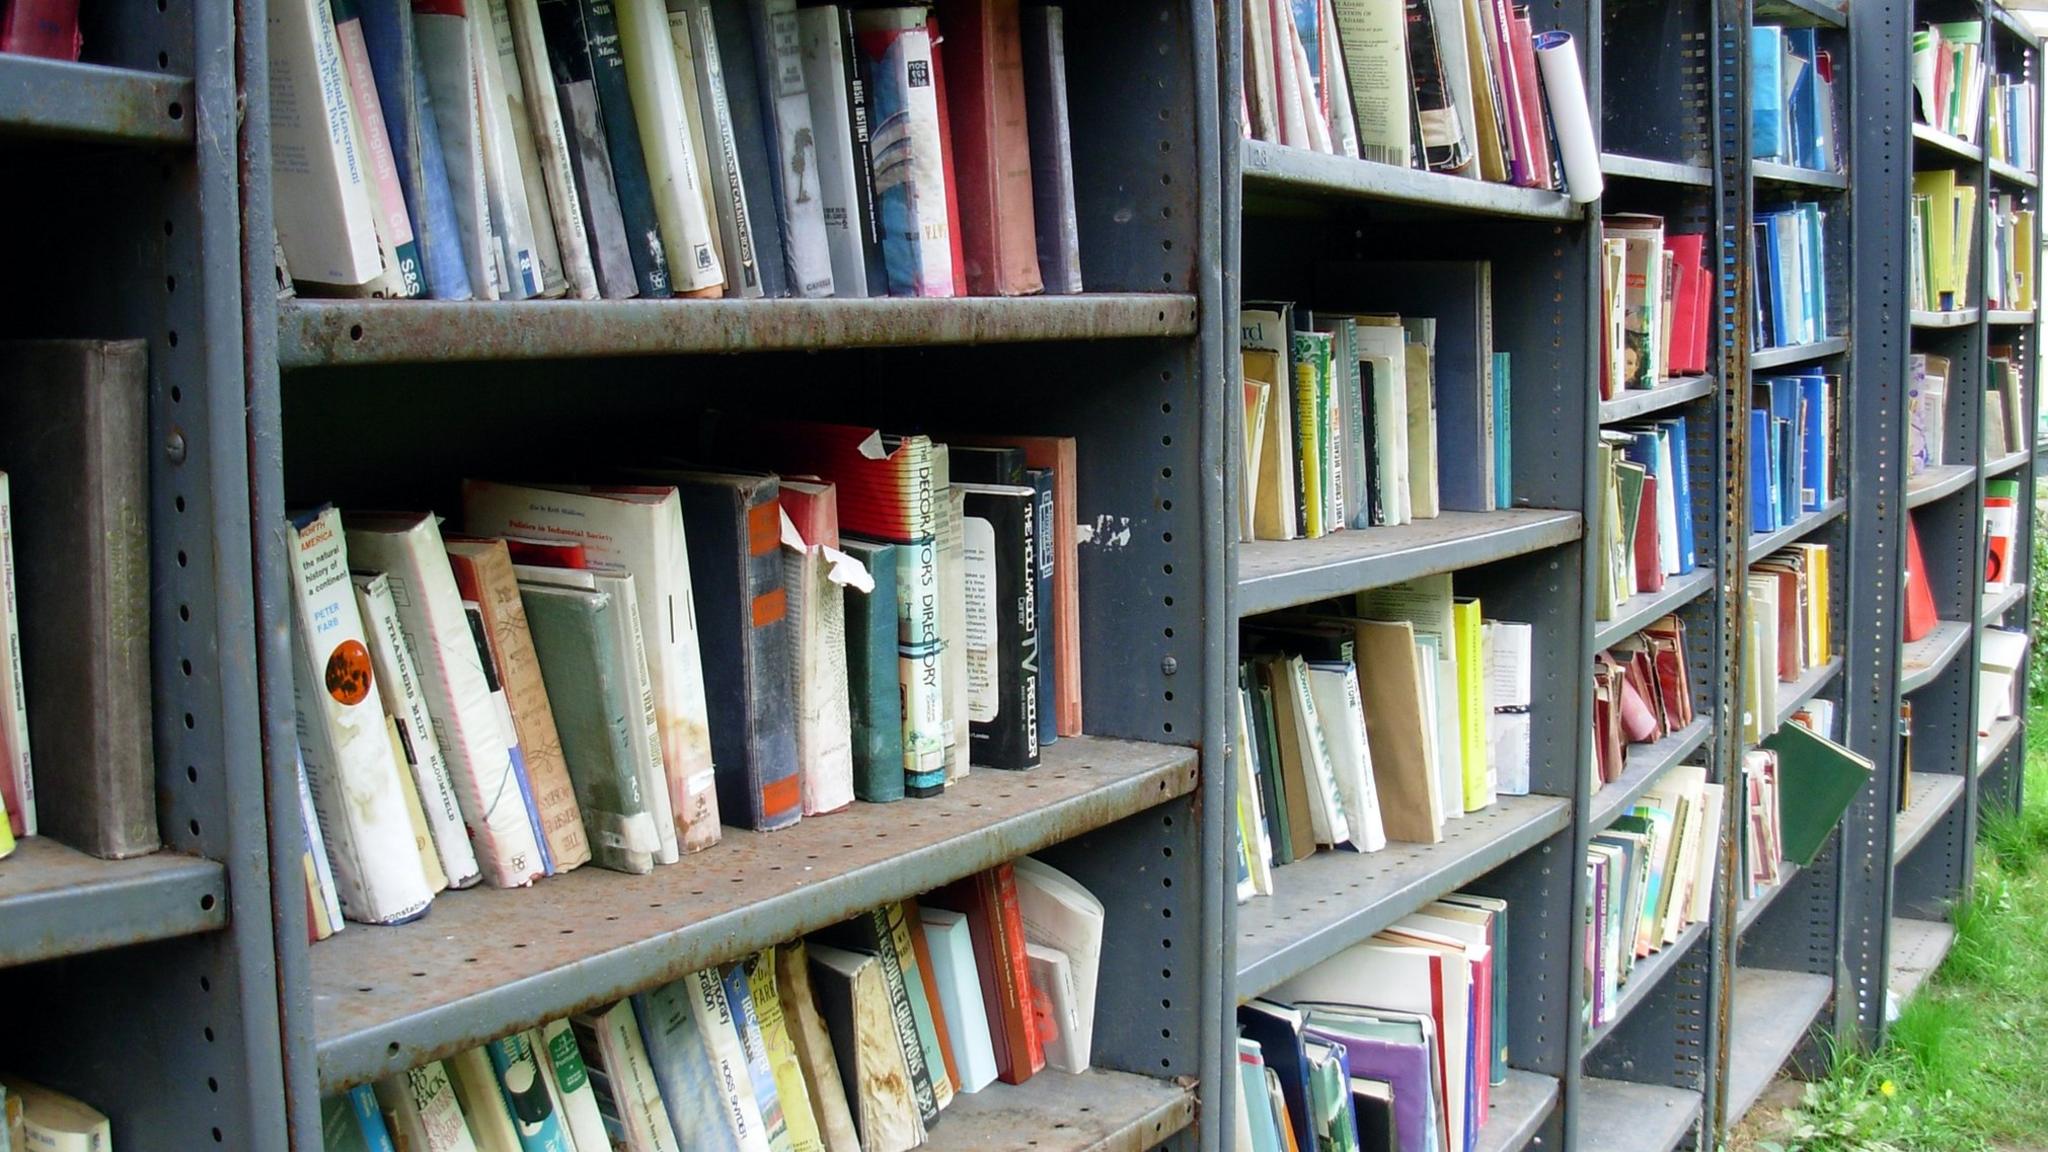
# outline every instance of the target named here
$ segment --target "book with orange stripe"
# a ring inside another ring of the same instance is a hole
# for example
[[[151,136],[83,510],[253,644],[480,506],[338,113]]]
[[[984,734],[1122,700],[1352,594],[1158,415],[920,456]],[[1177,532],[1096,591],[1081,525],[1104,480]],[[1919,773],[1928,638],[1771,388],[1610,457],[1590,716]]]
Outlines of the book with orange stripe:
[[[801,815],[801,780],[797,761],[787,613],[780,548],[779,482],[774,475],[758,473],[662,472],[659,480],[677,487],[685,523],[695,611],[705,667],[731,671],[705,680],[720,812],[726,820],[762,832],[795,824]]]

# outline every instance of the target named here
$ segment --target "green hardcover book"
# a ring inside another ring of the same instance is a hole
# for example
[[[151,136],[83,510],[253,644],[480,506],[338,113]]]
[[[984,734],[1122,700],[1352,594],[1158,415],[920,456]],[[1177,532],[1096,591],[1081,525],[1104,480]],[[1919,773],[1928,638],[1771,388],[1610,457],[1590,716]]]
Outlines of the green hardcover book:
[[[898,553],[904,546],[844,536],[841,549],[863,563],[875,582],[872,594],[850,589],[846,593],[844,623],[856,798],[877,804],[903,799],[905,786],[902,703],[899,669],[897,595],[899,575]]]
[[[1258,742],[1260,759],[1263,767],[1262,786],[1268,786],[1265,812],[1274,851],[1274,865],[1290,864],[1294,859],[1284,774],[1281,770],[1271,686],[1255,675],[1252,693],[1254,737]]]
[[[572,783],[591,844],[593,860],[605,868],[638,874],[650,873],[660,837],[642,791],[630,726],[641,721],[642,703],[628,691],[623,660],[615,640],[613,614],[622,608],[607,592],[528,583],[520,585],[521,598]]]
[[[1797,724],[1785,724],[1764,743],[1778,758],[1781,837],[1785,859],[1808,868],[1848,807],[1873,774],[1874,766],[1869,760]]]

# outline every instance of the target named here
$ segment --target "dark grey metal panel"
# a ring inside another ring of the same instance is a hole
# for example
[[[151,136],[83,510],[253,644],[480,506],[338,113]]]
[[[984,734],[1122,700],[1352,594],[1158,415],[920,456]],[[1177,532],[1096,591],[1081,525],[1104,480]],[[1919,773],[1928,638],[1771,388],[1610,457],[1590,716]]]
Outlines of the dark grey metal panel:
[[[1700,1091],[1589,1077],[1585,1079],[1579,1121],[1579,1147],[1586,1152],[1669,1152],[1697,1133],[1701,1119],[1702,1101]]]
[[[191,145],[195,105],[193,84],[189,77],[0,53],[0,141],[11,137],[123,143],[155,147]]]
[[[1952,620],[1941,620],[1927,636],[1904,645],[1901,654],[1901,675],[1898,688],[1901,694],[1914,694],[1936,681],[1970,645],[1972,625]],[[1920,718],[1916,709],[1916,737],[1920,734]]]
[[[1601,170],[1604,178],[1638,180],[1707,189],[1713,185],[1713,170],[1705,166],[1672,161],[1651,159],[1603,151],[1601,158]]]
[[[1780,861],[1780,882],[1766,888],[1752,897],[1741,899],[1738,904],[1735,920],[1735,929],[1738,939],[1747,932],[1791,885],[1792,881],[1802,869],[1795,862]]]
[[[0,938],[0,968],[219,929],[227,925],[226,870],[216,861],[166,852],[123,861],[100,860],[43,836],[22,839],[0,874],[0,922],[7,926]]]
[[[1698,567],[1692,572],[1669,578],[1664,588],[1656,592],[1644,593],[1626,600],[1613,618],[1596,624],[1593,642],[1594,650],[1603,650],[1665,616],[1714,591],[1718,585],[1712,565]]]

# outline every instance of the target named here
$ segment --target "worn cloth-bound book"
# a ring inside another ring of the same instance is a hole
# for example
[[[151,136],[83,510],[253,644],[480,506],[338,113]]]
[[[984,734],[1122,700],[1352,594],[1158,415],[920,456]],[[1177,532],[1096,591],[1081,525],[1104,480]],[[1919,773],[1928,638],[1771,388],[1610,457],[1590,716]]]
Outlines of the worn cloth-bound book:
[[[964,275],[969,292],[979,295],[1026,295],[1043,291],[1038,255],[1033,190],[1032,139],[1026,113],[1024,58],[1017,0],[941,0],[936,10],[944,34],[941,45],[949,85],[947,93],[954,170],[958,188]]]
[[[463,1115],[451,1079],[442,1061],[431,1062],[374,1083],[375,1102],[388,1120],[394,1138],[402,1147],[428,1152],[479,1152]]]
[[[422,294],[433,299],[466,300],[472,295],[440,132],[431,111],[409,0],[356,0],[362,28],[402,196],[418,249],[424,281]]]
[[[798,286],[792,281],[782,218],[786,210],[781,204],[781,147],[776,135],[774,112],[764,104],[762,57],[755,45],[754,7],[758,0],[688,0],[695,10],[701,52],[714,52],[722,84],[717,99],[722,101],[730,137],[728,163],[737,180],[732,195],[743,198],[748,242],[752,247],[762,295],[773,299],[798,294]]]
[[[860,1144],[850,1103],[833,1046],[833,1040],[823,1021],[812,986],[808,946],[801,940],[773,949],[777,988],[790,1035],[822,1141],[827,1152],[859,1152]]]
[[[1026,486],[964,485],[967,515],[964,521],[966,606],[963,634],[967,662],[972,758],[977,765],[1014,770],[1033,768],[1038,762],[1039,656],[1036,561],[1038,493]]]
[[[796,0],[747,0],[764,126],[768,138],[778,221],[792,294],[807,299],[834,295],[834,279],[816,170],[818,151],[801,55]]]
[[[636,1015],[635,999],[619,1001],[604,1010],[572,1016],[571,1025],[608,1131],[622,1135],[626,1146],[638,1152],[680,1152],[683,1146],[677,1138],[658,1075]],[[687,1113],[688,1120],[695,1122],[705,1113]]]
[[[569,62],[555,66],[571,85],[586,72],[576,62],[587,59],[590,93],[602,131],[602,145],[617,198],[620,222],[640,297],[651,299],[667,298],[673,290],[665,243],[655,205],[639,129],[626,77],[625,61],[620,52],[616,13],[608,0],[542,0],[543,23],[552,56]],[[579,142],[579,152],[589,148],[594,141],[586,137]],[[585,115],[579,104],[577,114],[580,125]]]
[[[928,8],[919,6],[855,10],[854,19],[861,74],[871,100],[872,168],[889,295],[949,297],[958,294],[940,128],[940,108],[934,74],[934,47],[927,23]]]
[[[790,632],[791,687],[795,697],[795,737],[802,780],[804,815],[813,815],[842,809],[855,798],[853,742],[847,659],[846,596],[872,594],[876,585],[858,559],[838,549],[836,502],[831,485],[784,479],[781,530],[783,580]],[[829,520],[812,522],[806,530],[789,513],[798,502],[816,509]]]
[[[1056,294],[1078,294],[1084,290],[1079,247],[1079,234],[1067,92],[1064,15],[1062,7],[1033,5],[1020,13],[1025,100],[1030,146],[1030,171],[1038,261],[1045,292]]]
[[[903,708],[900,688],[897,637],[898,545],[847,538],[843,542],[844,550],[863,564],[873,583],[872,592],[850,592],[844,597],[847,684],[848,688],[854,791],[857,798],[873,803],[902,799],[905,779],[903,753]]]
[[[667,249],[669,271],[679,294],[721,296],[726,275],[715,244],[687,128],[673,41],[662,0],[613,0],[626,76],[638,124],[656,212]]]
[[[751,47],[745,38],[747,16],[743,8],[721,9],[715,16],[710,0],[666,0],[672,34],[680,51],[686,36],[693,61],[712,184],[711,197],[731,294],[747,298],[780,297],[789,295],[771,194]],[[725,24],[736,19],[742,36],[729,46],[719,36]],[[744,57],[729,63],[726,54],[735,49]]]
[[[562,245],[550,216],[550,201],[545,170],[547,163],[536,133],[533,109],[519,59],[518,34],[512,22],[510,0],[486,0],[483,11],[489,22],[476,25],[483,37],[478,60],[493,100],[491,111],[493,130],[510,144],[500,161],[516,167],[516,172],[507,174],[508,190],[516,190],[520,202],[510,208],[514,214],[523,203],[525,215],[512,217],[514,230],[522,224],[531,235],[532,260],[539,287],[535,294],[554,299],[569,289]],[[552,85],[545,85],[552,106]],[[581,244],[580,228],[572,236]]]
[[[836,296],[857,298],[886,293],[886,277],[876,223],[870,154],[868,92],[859,74],[850,8],[827,4],[797,10],[803,73],[816,138],[816,175]]]
[[[905,960],[915,959],[900,948],[891,920],[901,921],[901,906],[869,910],[818,934],[818,939],[864,955],[871,955],[879,960],[896,1040],[904,1055],[911,1094],[922,1122],[928,1127],[937,1122],[942,1107],[951,1100],[951,1088],[937,1054],[924,1036],[930,1029],[929,1004],[925,1001],[922,986]]]
[[[827,1027],[857,1123],[861,1152],[906,1152],[925,1141],[926,1128],[913,1095],[905,1047],[900,1043],[881,961],[874,956],[815,943],[806,946],[819,1012]]]
[[[565,157],[581,213],[573,226],[582,231],[598,295],[608,299],[630,298],[640,293],[593,68],[576,0],[537,0],[535,9],[546,54],[543,66],[552,85],[565,141]]]
[[[450,192],[461,234],[461,247],[473,295],[480,299],[497,300],[506,289],[506,275],[495,240],[484,159],[483,130],[479,115],[470,23],[477,16],[458,1],[414,8],[413,19],[418,51],[445,161]]]

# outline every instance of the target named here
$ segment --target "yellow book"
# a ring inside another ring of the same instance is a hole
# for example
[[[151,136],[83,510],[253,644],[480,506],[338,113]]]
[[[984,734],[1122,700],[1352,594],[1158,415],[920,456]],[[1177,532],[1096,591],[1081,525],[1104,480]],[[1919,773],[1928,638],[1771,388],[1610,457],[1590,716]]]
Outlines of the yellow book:
[[[2014,253],[2012,263],[2016,289],[2011,307],[2024,311],[2032,311],[2035,307],[2035,214],[2031,209],[2016,213],[2014,224]]]
[[[1240,539],[1247,541],[1256,539],[1257,513],[1266,495],[1260,490],[1264,466],[1263,455],[1269,404],[1273,387],[1269,379],[1246,376],[1242,379],[1243,408],[1241,413],[1243,434],[1240,505]]]
[[[1322,520],[1323,500],[1320,481],[1322,469],[1319,465],[1323,458],[1317,409],[1317,375],[1314,365],[1304,359],[1296,368],[1297,466],[1301,469],[1305,536],[1312,539],[1326,534]]]
[[[789,1033],[777,985],[774,949],[770,947],[748,962],[750,993],[754,1002],[758,1024],[771,1068],[792,1152],[825,1152],[825,1146],[810,1104],[810,1097],[794,1042]]]
[[[8,857],[16,849],[16,841],[11,830],[4,794],[0,794],[0,860]],[[310,854],[308,860],[308,868],[311,869]]]
[[[1928,249],[1927,281],[1933,304],[1938,307],[1942,294],[1953,294],[1958,307],[1961,302],[1961,286],[1956,275],[1957,231],[1956,203],[1957,199],[1956,174],[1950,168],[1915,172],[1913,186],[1914,194],[1929,197],[1930,204],[1924,241]]]
[[[1482,607],[1478,598],[1454,598],[1452,610],[1453,641],[1457,648],[1459,731],[1463,768],[1464,808],[1468,813],[1491,805],[1497,796],[1489,734],[1492,712],[1488,696],[1484,655]]]
[[[1959,308],[1967,307],[1973,302],[1970,291],[1971,277],[1970,257],[1978,212],[1977,189],[1962,184],[1955,189],[1955,210],[1956,230],[1954,240],[1954,260],[1955,306]]]

